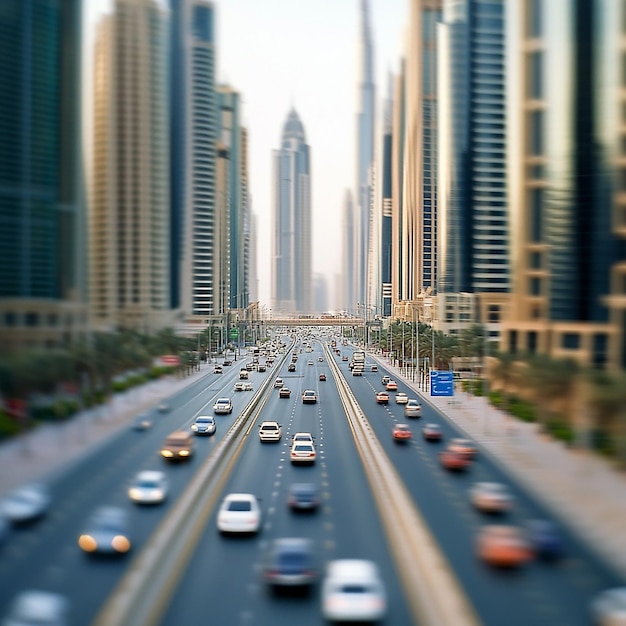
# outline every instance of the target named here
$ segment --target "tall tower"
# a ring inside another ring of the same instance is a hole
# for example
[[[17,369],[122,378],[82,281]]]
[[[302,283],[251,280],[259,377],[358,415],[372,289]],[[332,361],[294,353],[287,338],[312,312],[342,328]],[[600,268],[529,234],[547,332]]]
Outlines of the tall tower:
[[[310,172],[310,149],[306,142],[303,124],[293,108],[288,116],[283,129],[281,149],[274,151],[274,211],[273,248],[272,305],[274,311],[289,313],[296,312],[309,313],[312,307],[311,225]]]
[[[98,29],[95,56],[94,130],[90,233],[90,287],[93,321],[101,329],[132,328],[146,332],[152,331],[169,323],[170,292],[169,273],[169,161],[167,80],[168,17],[161,4],[155,0],[116,0],[113,14],[102,19]]]
[[[438,222],[439,292],[495,293],[508,291],[510,275],[509,265],[506,157],[505,46],[505,0],[444,0],[444,21],[438,29],[439,81],[439,167]]]
[[[342,231],[344,235],[341,279],[337,296],[338,306],[343,310],[353,310],[357,301],[357,291],[355,278],[357,274],[356,265],[357,267],[356,245],[358,237],[356,235],[356,219],[355,208],[352,194],[350,190],[346,190],[344,201],[342,208]]]
[[[174,278],[173,302],[177,300],[185,315],[198,316],[223,314],[218,296],[228,284],[228,276],[223,276],[225,264],[216,252],[217,248],[224,252],[224,242],[219,241],[219,229],[223,229],[224,216],[217,217],[216,196],[216,169],[218,130],[218,112],[215,79],[215,38],[214,29],[215,13],[213,3],[207,0],[172,0],[171,5],[173,23],[170,83],[170,95],[172,103],[171,127],[172,163],[172,199],[171,203],[172,231],[171,244],[173,257],[171,273]]]
[[[33,346],[59,345],[85,330],[86,275],[85,214],[81,144],[81,1],[75,0],[60,3],[52,0],[3,0],[0,21],[0,180],[0,345],[5,349]]]
[[[360,74],[358,88],[357,141],[357,174],[355,200],[356,210],[355,237],[356,237],[355,248],[356,261],[354,279],[356,286],[356,301],[348,303],[353,307],[358,303],[365,304],[369,299],[369,277],[372,213],[372,181],[374,162],[375,85],[374,78],[373,45],[370,25],[368,0],[361,0]]]
[[[384,317],[391,316],[392,292],[392,176],[393,142],[392,122],[393,116],[393,79],[389,75],[389,90],[385,104],[384,119],[384,130],[382,146],[382,156],[381,181],[379,193],[382,205],[381,228],[380,268],[381,290],[380,310],[378,312]]]
[[[437,93],[436,74],[437,67],[436,44],[437,23],[442,20],[441,0],[411,0],[411,12],[406,69],[405,113],[403,175],[403,184],[400,223],[396,225],[400,232],[401,246],[398,250],[401,267],[400,271],[399,298],[403,301],[415,301],[420,294],[427,290],[436,290],[437,282],[437,236]]]
[[[586,0],[543,0],[521,3],[509,1],[507,76],[519,77],[508,84],[507,109],[510,132],[509,168],[512,260],[512,301],[503,321],[501,347],[508,352],[544,353],[573,358],[596,367],[626,367],[626,194],[626,145],[625,138],[626,118],[623,96],[626,78],[622,61],[626,10],[623,2]]]

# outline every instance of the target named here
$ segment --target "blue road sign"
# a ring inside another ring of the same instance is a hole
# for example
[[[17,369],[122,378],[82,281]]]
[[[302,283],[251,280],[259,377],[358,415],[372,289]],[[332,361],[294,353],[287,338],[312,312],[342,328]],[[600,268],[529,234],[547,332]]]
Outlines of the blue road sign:
[[[454,379],[452,371],[441,371],[431,370],[430,375],[430,396],[450,397],[454,396]]]

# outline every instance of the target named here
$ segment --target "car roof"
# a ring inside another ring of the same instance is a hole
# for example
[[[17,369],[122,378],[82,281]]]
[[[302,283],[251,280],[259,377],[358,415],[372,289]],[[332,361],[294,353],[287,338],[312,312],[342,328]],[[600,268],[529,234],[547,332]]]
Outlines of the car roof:
[[[265,420],[261,423],[261,427],[269,425],[272,425],[279,426],[279,424],[277,421],[271,420]]]
[[[200,415],[195,418],[195,421],[215,421],[213,416],[205,415]]]
[[[229,502],[237,500],[246,501],[258,501],[255,495],[250,493],[246,493],[234,492],[235,493],[230,493],[225,496],[224,500]]]
[[[68,603],[67,599],[62,595],[52,592],[36,590],[27,590],[20,593],[14,600],[12,614],[17,617],[27,617],[31,620],[44,620],[61,614],[67,609]]]
[[[371,561],[358,559],[341,559],[328,562],[327,571],[328,576],[334,579],[359,580],[370,580],[378,577],[378,569],[375,563]]]
[[[160,471],[152,470],[144,470],[136,473],[136,480],[148,481],[152,481],[161,480],[165,478],[165,473]]]
[[[216,401],[216,403],[225,402],[230,402],[230,398],[224,397],[220,398],[219,397]]]

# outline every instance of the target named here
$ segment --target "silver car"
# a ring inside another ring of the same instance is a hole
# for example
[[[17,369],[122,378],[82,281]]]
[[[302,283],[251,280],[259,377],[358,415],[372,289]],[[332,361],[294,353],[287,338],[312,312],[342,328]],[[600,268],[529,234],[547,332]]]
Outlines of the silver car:
[[[418,400],[414,399],[408,399],[405,404],[404,413],[406,417],[417,417],[417,418],[421,417],[421,405]]]
[[[200,415],[202,416],[197,416],[194,422],[191,426],[192,431],[194,431],[196,435],[211,435],[215,434],[216,430],[216,420],[211,416]]]

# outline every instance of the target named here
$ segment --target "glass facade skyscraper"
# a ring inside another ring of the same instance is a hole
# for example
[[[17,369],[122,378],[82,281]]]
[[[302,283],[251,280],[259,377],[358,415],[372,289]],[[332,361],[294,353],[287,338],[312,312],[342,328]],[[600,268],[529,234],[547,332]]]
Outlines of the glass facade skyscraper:
[[[296,111],[292,108],[284,125],[280,150],[274,151],[274,222],[272,244],[273,250],[272,307],[275,312],[293,312],[308,313],[312,310],[313,300],[311,233],[310,149],[306,142],[304,127]]]
[[[5,347],[35,345],[58,345],[85,328],[86,251],[85,244],[85,211],[81,141],[81,0],[3,0],[0,15],[0,190],[0,343]]]

